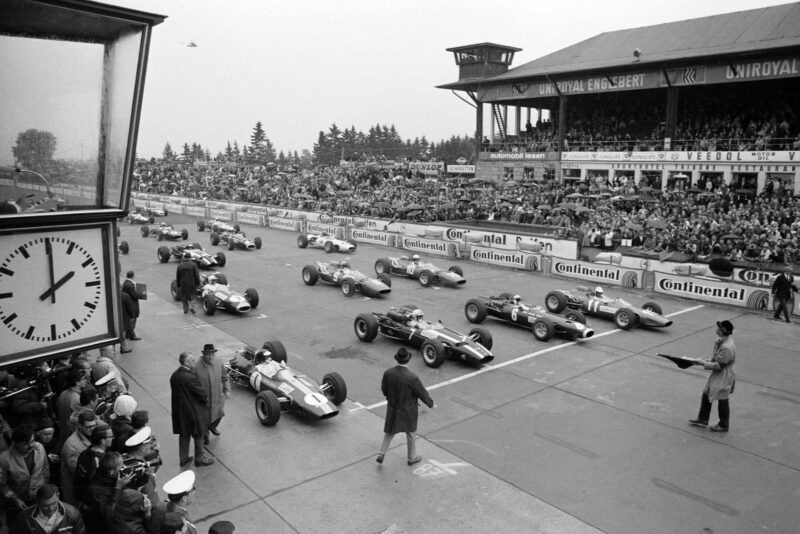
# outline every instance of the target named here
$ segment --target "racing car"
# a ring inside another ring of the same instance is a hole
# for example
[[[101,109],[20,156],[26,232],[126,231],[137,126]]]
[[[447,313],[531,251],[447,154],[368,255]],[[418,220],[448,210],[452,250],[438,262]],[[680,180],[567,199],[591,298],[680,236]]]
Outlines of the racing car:
[[[142,210],[136,210],[128,214],[125,219],[129,224],[153,224],[155,220],[154,216]]]
[[[218,252],[212,256],[205,251],[199,243],[195,242],[186,244],[174,246],[170,248],[166,246],[160,246],[157,251],[157,257],[161,263],[167,263],[172,257],[181,260],[184,254],[188,252],[191,256],[191,260],[195,262],[200,268],[209,269],[217,267],[223,267],[226,263],[226,258],[224,252]]]
[[[167,209],[162,207],[147,207],[140,210],[147,215],[154,216],[163,217],[168,215]]]
[[[221,273],[214,272],[201,275],[201,283],[197,290],[197,294],[202,304],[203,309],[206,315],[214,315],[217,309],[242,314],[258,307],[259,297],[257,290],[253,288],[247,288],[244,293],[240,293],[230,288],[226,276]],[[177,283],[174,279],[171,283],[171,293],[174,300],[179,300]]]
[[[387,274],[403,276],[418,280],[423,287],[427,287],[433,284],[451,287],[457,287],[466,283],[461,267],[454,265],[445,270],[427,262],[421,262],[418,254],[411,256],[389,257],[378,259],[375,264],[375,271],[379,274]]]
[[[317,262],[305,266],[302,271],[302,278],[305,284],[311,286],[315,285],[319,280],[340,287],[343,295],[350,298],[358,291],[368,297],[377,297],[391,292],[391,279],[386,275],[380,275],[376,278],[372,278],[356,270],[351,269],[349,261],[344,260],[336,262]]]
[[[405,305],[398,309],[392,307],[385,313],[364,313],[357,315],[354,324],[355,335],[362,341],[369,342],[375,339],[378,334],[420,348],[424,363],[430,367],[437,368],[449,357],[474,365],[484,364],[494,360],[490,351],[493,342],[491,334],[487,330],[478,327],[474,328],[466,335],[446,327],[441,322],[433,323],[425,321],[421,310],[411,305]]]
[[[163,222],[161,222],[154,226],[143,225],[141,228],[141,233],[142,237],[150,237],[155,236],[159,242],[167,238],[167,240],[188,240],[188,232],[185,228],[180,230],[175,229],[173,225]]]
[[[613,319],[617,327],[623,330],[628,330],[637,325],[649,327],[669,327],[673,322],[662,315],[662,310],[659,304],[652,302],[646,302],[640,308],[620,298],[609,298],[604,296],[602,288],[598,287],[593,291],[589,288],[580,286],[576,289],[585,295],[576,294],[566,290],[555,290],[548,293],[545,298],[545,304],[548,310],[554,313],[559,313],[568,308],[572,310],[578,310],[587,315],[609,319]]]
[[[212,231],[210,238],[211,244],[215,246],[219,245],[221,243],[225,244],[229,250],[233,250],[236,248],[247,250],[256,249],[261,249],[262,245],[262,241],[260,237],[256,237],[253,242],[247,239],[244,232],[227,232],[217,233],[216,231]]]
[[[310,233],[306,234],[301,234],[297,239],[297,243],[300,248],[314,247],[324,249],[325,253],[340,252],[352,253],[356,251],[357,247],[357,243],[353,241],[346,241],[331,236],[326,233],[317,234]]]
[[[238,233],[241,227],[237,224],[232,225],[218,219],[212,219],[208,221],[197,221],[197,228],[199,232],[208,229],[219,234],[226,232],[233,232]]]
[[[346,400],[347,392],[346,383],[339,373],[331,372],[324,375],[321,384],[288,366],[285,348],[281,342],[275,339],[267,339],[260,350],[248,345],[223,365],[231,382],[241,385],[256,392],[255,407],[257,416],[262,425],[271,426],[277,424],[282,411],[291,411],[309,416],[316,419],[327,419],[338,415],[338,407]]]
[[[510,322],[531,329],[537,340],[547,341],[557,334],[566,336],[576,339],[589,339],[595,334],[594,330],[585,326],[586,320],[581,311],[569,309],[563,316],[551,313],[540,306],[530,306],[523,304],[519,296],[508,293],[502,293],[498,296],[480,297],[468,300],[465,306],[465,314],[468,320],[473,323],[482,323],[487,316]]]

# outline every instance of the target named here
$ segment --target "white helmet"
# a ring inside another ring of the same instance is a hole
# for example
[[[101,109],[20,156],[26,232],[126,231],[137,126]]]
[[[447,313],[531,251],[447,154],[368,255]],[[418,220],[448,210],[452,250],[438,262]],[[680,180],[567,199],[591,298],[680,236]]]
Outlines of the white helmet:
[[[420,320],[423,319],[424,315],[421,309],[414,309],[411,313],[411,318],[416,320]]]
[[[418,254],[414,254],[413,256],[412,254],[411,260],[414,262],[418,262],[420,260],[420,256]]]
[[[514,295],[511,300],[516,304],[520,304],[522,299],[520,295]]]
[[[349,261],[345,260],[344,260],[340,262],[340,267],[343,269],[350,269],[350,265]]]
[[[595,295],[598,296],[603,296],[603,291],[602,287],[598,286],[595,289]]]

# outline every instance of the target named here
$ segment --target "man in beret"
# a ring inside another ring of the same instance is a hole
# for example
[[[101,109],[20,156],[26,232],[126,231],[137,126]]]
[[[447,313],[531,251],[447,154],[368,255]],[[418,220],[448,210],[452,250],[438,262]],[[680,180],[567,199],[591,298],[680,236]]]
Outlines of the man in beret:
[[[435,404],[417,376],[406,367],[412,355],[404,348],[400,348],[394,357],[398,365],[386,371],[382,377],[381,390],[387,400],[387,405],[384,428],[385,435],[376,462],[382,463],[395,434],[399,432],[405,432],[407,440],[407,459],[408,465],[413,465],[421,461],[421,457],[417,455],[415,443],[418,417],[418,400],[422,401],[430,408],[435,408]]]
[[[778,275],[774,281],[771,288],[771,292],[774,298],[775,304],[774,308],[775,310],[773,318],[778,321],[782,312],[786,323],[791,323],[790,316],[791,315],[789,301],[793,292],[798,293],[798,288],[794,283],[794,279],[792,275],[792,267],[788,265],[784,267],[784,272]]]
[[[719,424],[709,428],[713,432],[728,432],[730,412],[729,405],[729,396],[733,393],[736,377],[733,367],[736,356],[736,348],[732,335],[734,328],[731,322],[726,319],[717,323],[716,335],[719,337],[715,343],[712,358],[708,360],[698,360],[697,365],[702,365],[704,369],[712,371],[702,394],[700,409],[697,418],[689,421],[692,426],[707,427],[713,402],[718,401]]]

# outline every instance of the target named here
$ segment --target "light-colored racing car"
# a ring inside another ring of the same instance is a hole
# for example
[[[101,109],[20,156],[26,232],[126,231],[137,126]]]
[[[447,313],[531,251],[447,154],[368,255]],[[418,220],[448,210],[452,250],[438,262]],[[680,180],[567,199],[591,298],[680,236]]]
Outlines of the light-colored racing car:
[[[584,314],[614,320],[617,327],[623,330],[628,330],[637,325],[648,327],[667,327],[672,325],[672,321],[662,315],[661,306],[655,302],[647,302],[640,307],[630,303],[621,298],[610,298],[604,295],[602,288],[598,287],[594,290],[582,286],[577,288],[583,295],[564,290],[555,290],[548,293],[545,298],[545,304],[548,310],[554,313],[560,313],[566,309],[579,310]]]
[[[197,227],[198,231],[210,230],[219,234],[226,232],[239,232],[241,227],[237,224],[232,225],[227,222],[217,219],[212,219],[207,221],[197,221]]]
[[[356,251],[357,247],[357,243],[353,241],[347,241],[331,236],[326,233],[317,234],[309,233],[307,234],[301,234],[297,239],[297,243],[300,248],[305,248],[309,247],[322,248],[326,253],[339,252],[351,253]]]

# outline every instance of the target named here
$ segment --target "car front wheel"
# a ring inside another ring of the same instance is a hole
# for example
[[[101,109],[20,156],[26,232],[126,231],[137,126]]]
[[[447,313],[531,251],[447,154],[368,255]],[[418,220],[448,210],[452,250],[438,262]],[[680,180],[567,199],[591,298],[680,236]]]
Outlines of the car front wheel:
[[[255,400],[255,408],[258,419],[263,426],[272,426],[276,424],[280,418],[281,412],[280,402],[277,397],[272,391],[267,390],[258,393]]]

